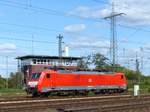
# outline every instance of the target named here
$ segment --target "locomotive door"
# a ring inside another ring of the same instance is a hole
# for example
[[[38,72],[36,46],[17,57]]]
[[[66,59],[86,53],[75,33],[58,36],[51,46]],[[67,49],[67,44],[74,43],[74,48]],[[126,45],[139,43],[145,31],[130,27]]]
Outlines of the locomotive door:
[[[48,72],[45,76],[44,84],[46,88],[49,88],[51,85],[51,74],[49,73]]]
[[[44,84],[45,82],[45,88],[50,89],[55,89],[55,74],[49,73],[47,73],[45,77]]]

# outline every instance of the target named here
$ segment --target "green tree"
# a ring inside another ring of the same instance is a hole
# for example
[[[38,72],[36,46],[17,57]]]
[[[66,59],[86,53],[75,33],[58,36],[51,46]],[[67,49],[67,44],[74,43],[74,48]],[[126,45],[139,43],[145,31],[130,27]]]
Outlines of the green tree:
[[[89,66],[94,65],[95,67],[95,69],[97,69],[101,71],[108,71],[121,72],[125,73],[126,76],[128,80],[130,80],[132,82],[138,82],[139,75],[143,81],[144,77],[140,72],[137,72],[133,70],[127,69],[127,68],[122,66],[118,64],[117,64],[113,66],[111,65],[113,64],[108,64],[108,60],[109,62],[108,58],[107,58],[103,55],[99,53],[95,53],[97,54],[89,55],[88,56],[83,58],[83,60],[82,60],[78,63],[78,67],[85,68],[89,68]]]
[[[124,72],[128,80],[130,80],[135,83],[137,83],[139,79],[139,77],[141,77],[141,81],[142,79],[143,81],[144,77],[141,72],[137,72],[133,70],[131,70],[119,65],[116,65],[115,68],[115,70],[113,71],[118,72]]]
[[[107,71],[111,71],[112,70],[112,66],[108,64],[108,58],[107,58],[103,55],[99,53],[95,53],[97,54],[89,55],[88,56],[81,58],[83,59],[79,61],[77,65],[79,66],[77,67],[84,68],[90,68],[88,67],[92,66],[96,69],[103,71],[106,70]]]
[[[19,72],[13,73],[14,72],[10,73],[10,77],[8,81],[8,87],[11,88],[21,88],[22,86],[22,78],[23,74]]]
[[[78,67],[81,68],[88,68],[88,66],[86,62],[82,59],[83,60],[80,60],[77,64]]]
[[[0,77],[0,89],[7,87],[6,86],[6,79],[1,77],[1,74]]]
[[[89,68],[89,67],[92,62],[92,55],[87,55],[89,56],[83,57],[82,58],[77,64],[78,67],[83,68]]]
[[[97,53],[93,55],[92,58],[92,62],[95,66],[96,70],[97,69],[105,70],[106,68],[106,67],[110,66],[107,64],[108,59],[109,58],[107,58],[103,55],[99,53]]]

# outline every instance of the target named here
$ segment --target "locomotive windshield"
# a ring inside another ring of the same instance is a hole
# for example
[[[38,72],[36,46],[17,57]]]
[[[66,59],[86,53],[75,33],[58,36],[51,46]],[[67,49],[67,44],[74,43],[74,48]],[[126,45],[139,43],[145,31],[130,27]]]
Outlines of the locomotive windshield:
[[[41,73],[32,73],[32,77],[30,78],[34,79],[38,79],[39,78]]]

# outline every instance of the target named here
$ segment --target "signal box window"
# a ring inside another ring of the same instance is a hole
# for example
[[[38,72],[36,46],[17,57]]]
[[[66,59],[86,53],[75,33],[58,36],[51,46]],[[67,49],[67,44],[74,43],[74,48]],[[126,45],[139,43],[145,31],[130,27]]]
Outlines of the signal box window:
[[[50,78],[50,74],[48,72],[46,75],[46,78]]]
[[[36,59],[33,59],[33,64],[36,64]]]

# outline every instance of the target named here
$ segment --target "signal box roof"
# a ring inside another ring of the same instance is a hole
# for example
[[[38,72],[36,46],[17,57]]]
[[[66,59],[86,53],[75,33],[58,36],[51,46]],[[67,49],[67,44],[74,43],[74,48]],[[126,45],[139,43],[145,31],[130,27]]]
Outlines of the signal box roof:
[[[24,56],[20,56],[15,59],[19,59],[21,60],[32,59],[42,59],[40,58],[45,59],[60,59],[60,57],[58,56],[54,56],[40,55],[28,55]],[[61,59],[75,60],[80,60],[83,58],[79,57],[61,57]]]

